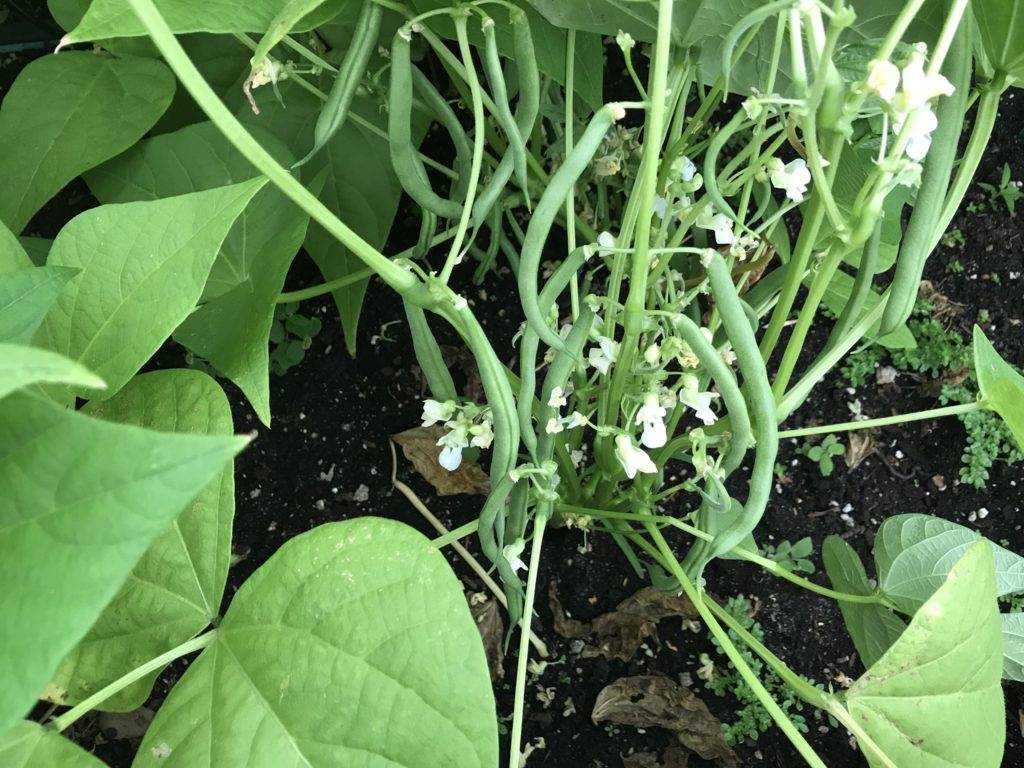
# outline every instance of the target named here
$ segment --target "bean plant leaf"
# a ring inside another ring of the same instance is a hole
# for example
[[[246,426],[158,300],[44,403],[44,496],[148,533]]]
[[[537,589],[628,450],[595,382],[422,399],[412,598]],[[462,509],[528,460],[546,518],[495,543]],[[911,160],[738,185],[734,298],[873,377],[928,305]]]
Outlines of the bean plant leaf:
[[[206,360],[241,388],[264,424],[270,424],[268,342],[276,300],[282,289],[288,269],[305,236],[309,217],[276,188],[268,185],[255,196],[232,226],[213,265],[203,295],[204,303],[175,331],[175,339]],[[91,189],[102,202],[150,200],[227,185],[252,178],[257,172],[209,121],[149,139],[87,175]],[[294,158],[282,142],[257,126],[251,132],[280,163],[289,166]]]
[[[49,251],[52,244],[52,239],[32,236],[19,236],[18,241],[33,266],[45,266]]]
[[[0,218],[14,234],[20,233],[39,208],[76,176],[130,147],[150,129],[170,103],[175,87],[174,76],[163,63],[154,59],[129,57],[113,58],[88,52],[70,51],[37,59],[23,68],[0,108],[0,146],[17,150],[0,152],[0,178],[5,179],[0,191]]]
[[[823,294],[822,303],[835,315],[839,315],[846,305],[847,301],[853,290],[854,278],[838,268]],[[906,323],[902,323],[890,333],[875,339],[875,342],[889,349],[911,349],[917,346],[916,340]],[[882,300],[880,295],[872,288],[867,296],[861,316],[868,313]],[[868,332],[870,334],[876,333],[880,325],[879,321],[872,325]],[[809,275],[804,281],[807,285],[813,280],[813,276]]]
[[[1024,558],[983,538],[975,531],[940,518],[922,514],[902,514],[887,519],[879,529],[875,540],[874,555],[880,584],[885,594],[905,613],[912,615],[944,581],[950,569],[975,542],[983,539],[992,547],[995,564],[995,581],[997,594],[1001,596],[1024,591]]]
[[[218,615],[230,560],[231,529],[234,512],[234,484],[230,461],[150,546],[119,591],[78,645],[64,658],[49,687],[53,699],[72,705],[147,661],[179,645],[200,632]],[[229,435],[233,432],[230,406],[220,386],[206,374],[195,370],[165,370],[138,375],[110,400],[86,404],[85,412],[97,418],[169,433],[203,435]],[[100,708],[109,711],[130,711],[144,703],[160,670],[155,671],[104,701]]]
[[[0,274],[33,266],[33,263],[26,253],[24,248],[17,237],[7,228],[3,221],[0,221]]]
[[[56,766],[63,768],[104,768],[104,763],[54,730],[45,728],[34,722],[23,721],[17,723],[5,732],[0,733],[0,764],[12,768],[52,768]]]
[[[1024,81],[1024,0],[973,0],[972,9],[980,31],[982,45],[993,67],[1015,77],[1020,86]]]
[[[126,425],[107,423],[30,394],[16,393],[0,400],[0,482],[5,500],[0,507],[0,605],[0,668],[4,668],[4,684],[0,689],[0,732],[26,713],[52,677],[61,660],[87,632],[149,546],[192,499],[248,441],[244,438],[162,434]]]
[[[29,343],[42,322],[46,314],[67,282],[77,273],[76,269],[52,266],[23,268],[0,275],[0,342]]]
[[[1005,679],[1024,683],[1024,613],[1010,613],[1002,615],[1003,657],[1003,675]]]
[[[213,642],[191,666],[162,705],[136,756],[134,767],[192,768],[294,765],[312,766],[399,765],[414,768],[442,765],[451,768],[490,768],[498,763],[495,706],[483,647],[459,583],[441,553],[423,535],[395,521],[368,517],[325,525],[291,539],[238,590]]]
[[[16,390],[38,383],[62,384],[101,391],[106,386],[103,380],[80,364],[52,351],[37,348],[5,343],[0,343],[0,399]]]
[[[1000,356],[982,330],[976,324],[973,334],[973,345],[976,375],[980,391],[987,407],[999,414],[1012,433],[1019,447],[1024,451],[1024,377]]]
[[[100,206],[77,216],[61,230],[51,250],[49,265],[81,268],[81,273],[72,279],[45,320],[37,337],[40,344],[85,364],[108,382],[106,397],[112,396],[138,371],[196,305],[220,245],[238,215],[266,181],[262,177],[244,183],[156,201]]]
[[[880,605],[838,601],[844,621],[856,649],[865,667],[872,666],[901,635],[905,628],[904,622],[892,611]],[[821,550],[822,558],[826,572],[835,590],[849,594],[872,595],[875,591],[871,584],[861,561],[855,550],[839,536],[831,535],[825,539]]]
[[[207,32],[224,33],[247,32],[265,32],[289,0],[250,0],[244,3],[228,2],[196,2],[192,0],[156,0],[155,5],[173,32]],[[128,0],[93,0],[81,22],[62,39],[65,44],[85,42],[115,37],[136,37],[146,35],[146,30],[132,10]],[[358,7],[356,0],[327,0],[293,27],[294,32],[308,31],[331,19],[347,8]]]
[[[977,541],[962,554],[939,589],[923,604],[904,633],[874,665],[848,690],[846,701],[850,714],[895,765],[919,768],[947,768],[951,766],[998,767],[1001,762],[1005,733],[1005,713],[1000,679],[1002,671],[1002,636],[996,598],[992,548]],[[868,759],[873,767],[882,764],[876,760]]]

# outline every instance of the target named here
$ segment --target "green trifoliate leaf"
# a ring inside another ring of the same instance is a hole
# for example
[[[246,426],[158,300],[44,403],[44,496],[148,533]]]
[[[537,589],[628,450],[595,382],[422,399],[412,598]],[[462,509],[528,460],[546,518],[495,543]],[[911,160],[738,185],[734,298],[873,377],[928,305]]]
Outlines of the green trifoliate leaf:
[[[223,243],[204,290],[203,303],[175,332],[175,339],[206,360],[241,388],[263,422],[270,424],[268,339],[275,307],[289,267],[306,234],[308,216],[273,186],[262,188],[236,220]],[[256,169],[236,151],[212,123],[204,122],[149,139],[86,175],[93,193],[103,202],[150,200],[236,183],[254,177]],[[292,163],[292,155],[282,142],[258,127],[251,130],[263,146],[286,167]]]
[[[151,545],[119,591],[75,649],[63,659],[49,689],[61,703],[74,704],[147,661],[175,647],[199,633],[218,615],[229,565],[234,499],[233,465],[229,462]],[[109,401],[88,403],[84,411],[95,417],[169,433],[204,435],[231,435],[232,422],[229,404],[219,385],[206,374],[193,370],[164,370],[137,376]],[[102,703],[101,710],[130,711],[144,703],[160,670],[155,671]]]
[[[492,768],[498,761],[495,707],[482,644],[457,580],[441,553],[425,537],[400,523],[376,518],[326,524],[290,540],[238,590],[214,641],[192,665],[164,703],[138,751],[134,768],[209,768],[213,767],[402,765],[408,768]]]
[[[1002,669],[1002,636],[996,599],[992,548],[983,542],[974,542],[952,568],[945,582],[921,607],[905,631],[889,650],[849,689],[845,700],[853,718],[896,767],[947,768],[954,766],[997,768],[1001,763],[1005,733],[1005,711],[1000,680]],[[871,766],[882,766],[882,761],[868,757]],[[872,754],[862,743],[865,754]]]
[[[903,621],[890,610],[880,605],[839,601],[838,605],[849,633],[865,667],[871,667],[901,635],[905,627]],[[872,595],[875,591],[871,584],[861,561],[855,550],[841,537],[833,535],[826,538],[822,546],[821,553],[826,572],[835,590],[846,593],[860,595]]]
[[[76,269],[52,266],[20,268],[0,275],[0,342],[29,343],[42,322],[46,314],[67,282],[77,273]]]
[[[281,9],[292,0],[249,0],[243,3],[199,2],[193,0],[156,0],[155,4],[173,32],[217,32],[222,33],[245,32],[266,32]],[[64,37],[64,43],[84,42],[113,37],[135,37],[145,35],[147,31],[132,10],[127,0],[93,0],[78,26]],[[358,12],[358,4],[347,0],[328,0],[292,27],[293,31],[309,31],[337,15],[345,8],[354,8],[353,15]]]
[[[130,426],[107,423],[28,394],[16,393],[0,400],[0,484],[5,500],[0,506],[0,599],[0,668],[4,669],[4,685],[0,687],[0,732],[27,712],[46,687],[62,658],[78,643],[122,585],[143,553],[192,499],[247,442],[244,438],[162,434]]]
[[[911,614],[933,594],[945,580],[951,568],[974,543],[983,539],[977,532],[949,521],[923,514],[904,514],[888,518],[879,529],[875,540],[874,555],[880,584],[884,592],[903,612]],[[985,539],[993,551],[995,566],[995,584],[998,596],[1024,591],[1024,558]]]
[[[1024,451],[1024,377],[999,355],[980,327],[974,326],[973,345],[976,376],[981,394],[987,408],[995,411],[1008,426],[1020,448]]]
[[[0,398],[32,384],[61,384],[93,390],[101,390],[105,388],[104,381],[80,364],[61,355],[48,350],[12,344],[0,343]]]
[[[1002,631],[1004,648],[1003,669],[1004,678],[1024,683],[1024,613],[1010,613],[1002,615]]]
[[[977,22],[982,44],[992,66],[1014,77],[1018,86],[1024,85],[1024,0],[973,0],[972,5],[973,14]]]
[[[22,721],[14,725],[4,733],[0,733],[0,764],[12,768],[104,768],[104,763],[52,729],[46,729],[34,722]]]
[[[104,395],[110,397],[132,377],[195,307],[219,248],[235,219],[265,182],[262,177],[243,183],[156,201],[100,206],[77,216],[63,228],[54,243],[49,259],[51,265],[76,267],[82,272],[72,279],[45,320],[37,336],[38,343],[81,362],[106,380],[110,390]]]
[[[69,51],[35,60],[23,69],[0,107],[0,161],[0,218],[14,234],[19,234],[39,208],[76,176],[130,147],[150,129],[170,103],[176,85],[172,73],[160,60],[142,58],[112,58],[88,52]]]

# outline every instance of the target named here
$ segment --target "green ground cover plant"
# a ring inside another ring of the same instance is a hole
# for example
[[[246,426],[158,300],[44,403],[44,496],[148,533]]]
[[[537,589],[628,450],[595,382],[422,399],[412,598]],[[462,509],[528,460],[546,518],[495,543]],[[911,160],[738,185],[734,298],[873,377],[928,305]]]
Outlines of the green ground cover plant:
[[[758,526],[773,493],[779,440],[824,437],[805,451],[828,476],[843,432],[946,416],[986,416],[1019,451],[1024,440],[1024,379],[976,326],[969,357],[976,387],[931,410],[803,428],[786,426],[824,376],[845,363],[852,381],[869,369],[848,354],[869,342],[922,373],[943,370],[968,355],[913,312],[925,263],[947,229],[983,157],[1003,94],[1024,81],[1024,4],[1018,0],[776,0],[769,2],[490,0],[260,0],[208,3],[168,0],[50,0],[65,33],[59,51],[28,63],[0,106],[0,561],[0,764],[94,766],[100,762],[60,734],[91,710],[129,711],[147,699],[156,675],[175,659],[199,652],[161,706],[134,758],[134,766],[498,766],[498,716],[480,634],[442,548],[473,531],[504,593],[516,666],[506,765],[519,766],[537,581],[548,525],[569,521],[615,539],[627,564],[663,592],[686,597],[722,652],[709,685],[742,692],[744,708],[731,739],[778,726],[806,765],[826,765],[804,736],[811,719],[830,718],[849,731],[871,766],[999,766],[1005,742],[1002,679],[1024,679],[1024,621],[997,602],[1024,593],[1024,558],[965,527],[920,513],[889,516],[876,531],[873,578],[845,541],[831,536],[821,552],[831,588],[809,579],[809,542],[760,551]],[[203,369],[148,370],[152,356],[171,338],[241,390],[261,422],[271,425],[270,373],[294,366],[320,327],[294,304],[331,294],[351,353],[370,277],[380,278],[402,303],[426,382],[422,427],[438,429],[436,470],[452,474],[477,455],[491,486],[473,521],[433,542],[403,524],[371,516],[322,525],[287,542],[223,605],[235,507],[232,460],[244,448],[221,385]],[[774,654],[739,605],[717,603],[705,569],[716,559],[763,570],[837,603],[865,670],[845,691],[815,685]],[[463,285],[499,270],[515,278],[508,302],[525,318],[514,350],[493,344]],[[80,176],[98,202],[42,245],[20,237],[43,205]],[[443,325],[466,344],[480,374],[479,402],[460,396],[435,334]],[[403,198],[419,220],[417,243],[401,253],[384,253]],[[319,265],[324,282],[285,293],[285,278],[300,247]],[[607,57],[624,67],[635,93],[605,104],[601,79]],[[26,718],[39,698],[67,707],[40,723]]]

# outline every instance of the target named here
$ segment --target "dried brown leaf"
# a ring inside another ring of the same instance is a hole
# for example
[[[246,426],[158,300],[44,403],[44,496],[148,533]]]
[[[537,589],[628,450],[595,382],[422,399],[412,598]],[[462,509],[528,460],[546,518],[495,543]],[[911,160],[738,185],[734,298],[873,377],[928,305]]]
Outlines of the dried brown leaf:
[[[875,445],[874,434],[872,430],[859,430],[850,432],[844,456],[845,464],[851,471],[856,468],[869,456],[875,452]]]
[[[589,640],[591,644],[584,648],[583,656],[590,657],[600,655],[610,660],[630,661],[646,638],[652,637],[657,641],[657,623],[662,619],[674,616],[695,620],[699,615],[687,596],[664,593],[652,587],[646,587],[623,601],[612,611],[601,615],[588,623],[567,617],[558,597],[556,587],[553,581],[549,587],[549,602],[554,618],[554,630],[564,638]]]
[[[455,472],[450,472],[441,466],[438,460],[442,449],[435,443],[444,432],[444,428],[438,424],[432,427],[416,427],[391,436],[392,440],[401,447],[404,455],[413,465],[417,472],[435,488],[439,495],[471,494],[486,495],[490,492],[490,483],[487,475],[477,463],[464,459]]]
[[[155,715],[154,711],[147,707],[143,706],[129,712],[98,712],[96,723],[107,739],[114,740],[141,741]]]
[[[505,626],[498,605],[495,600],[486,599],[482,601],[469,600],[471,613],[476,623],[482,639],[492,682],[500,681],[504,675],[504,638]]]
[[[932,317],[939,319],[956,317],[962,313],[964,306],[950,299],[939,291],[930,280],[922,280],[919,285],[919,296],[930,304],[932,308]]]
[[[598,695],[592,714],[592,721],[596,724],[607,722],[640,728],[659,727],[675,733],[680,743],[706,760],[720,761],[723,766],[738,766],[737,754],[723,740],[721,723],[692,691],[663,675],[643,675],[618,679],[603,689]]]

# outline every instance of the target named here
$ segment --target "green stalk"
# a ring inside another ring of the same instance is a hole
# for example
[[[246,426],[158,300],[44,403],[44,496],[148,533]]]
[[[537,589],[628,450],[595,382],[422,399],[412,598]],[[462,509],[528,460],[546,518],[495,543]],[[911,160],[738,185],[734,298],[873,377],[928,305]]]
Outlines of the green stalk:
[[[189,640],[145,663],[104,687],[61,715],[53,718],[49,725],[57,731],[62,732],[87,713],[115,694],[154,671],[161,669],[176,659],[207,647],[213,642],[217,635],[217,629],[212,629],[205,633]]]
[[[569,155],[574,145],[574,68],[576,30],[570,28],[567,32],[566,49],[565,97],[565,128],[564,132],[565,156]],[[577,228],[575,224],[575,185],[571,185],[567,193],[565,208],[567,247],[567,253],[571,254],[577,248]],[[578,276],[573,274],[570,285],[571,318],[574,323],[579,315],[579,291]]]
[[[262,147],[227,108],[207,83],[178,42],[152,0],[127,0],[165,60],[203,111],[236,149],[277,187],[355,255],[376,272],[392,287],[400,293],[409,292],[419,285],[417,278],[390,260],[340,220]]]
[[[949,406],[879,418],[781,431],[777,435],[781,439],[859,430],[930,419],[954,415],[960,415],[983,409],[985,405],[982,400],[969,403]]]

